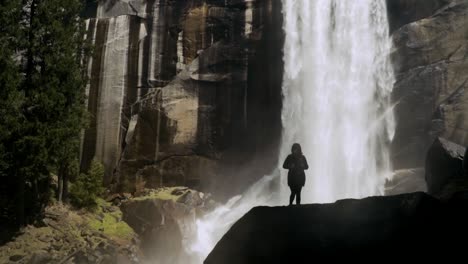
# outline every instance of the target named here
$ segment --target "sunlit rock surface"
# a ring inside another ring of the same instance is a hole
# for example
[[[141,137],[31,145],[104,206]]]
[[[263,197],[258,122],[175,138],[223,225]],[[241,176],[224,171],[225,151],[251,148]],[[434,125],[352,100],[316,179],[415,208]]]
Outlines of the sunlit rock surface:
[[[280,1],[235,1],[213,0],[205,1],[131,0],[109,1],[99,1],[95,17],[87,21],[88,37],[95,45],[95,52],[88,61],[90,80],[88,88],[88,108],[91,115],[90,128],[84,133],[82,146],[81,167],[85,171],[94,156],[106,166],[106,183],[113,183],[118,190],[136,191],[136,185],[146,184],[150,187],[182,185],[217,191],[228,197],[244,189],[245,185],[268,173],[276,164],[278,143],[281,129],[281,83],[283,39]],[[187,159],[189,166],[176,173],[168,174],[168,167],[175,167],[183,159]],[[239,167],[246,167],[246,172],[239,176]],[[159,171],[151,176],[149,171]]]
[[[468,230],[466,223],[468,215],[464,209],[468,204],[468,193],[460,193],[448,201],[440,201],[423,193],[413,193],[398,196],[380,197],[373,197],[360,200],[342,200],[332,204],[316,204],[287,207],[256,207],[249,212],[233,225],[216,246],[204,262],[205,264],[256,263],[310,263],[320,261],[330,262],[339,260],[356,261],[383,259],[386,261],[406,259],[415,257],[419,260],[428,260],[436,256],[449,258],[462,257],[465,251],[465,243],[460,243],[459,238],[466,237]]]
[[[128,124],[128,113],[136,98],[135,82],[137,73],[133,69],[135,61],[132,55],[137,54],[138,33],[132,31],[133,26],[140,23],[132,16],[120,16],[115,18],[101,19],[92,19],[87,21],[88,35],[96,47],[95,55],[89,59],[89,84],[87,88],[88,100],[88,109],[91,115],[90,126],[86,131],[83,138],[82,157],[81,167],[86,170],[94,156],[106,165],[106,183],[109,183],[112,172],[111,168],[118,164],[122,141],[125,136],[126,124]]]
[[[392,54],[397,75],[397,79],[393,92],[393,98],[397,123],[396,134],[393,143],[394,164],[396,169],[405,168],[420,167],[424,166],[425,154],[436,136],[441,136],[460,145],[468,145],[468,117],[467,113],[468,95],[465,91],[468,86],[468,30],[468,1],[462,0],[457,0],[439,9],[430,16],[403,26],[393,33],[395,50]]]
[[[189,230],[199,215],[213,205],[209,195],[192,190],[185,187],[171,187],[173,188],[147,189],[134,197],[122,203],[121,208],[123,215],[123,220],[131,226],[139,236],[141,240],[141,248],[148,263],[190,263],[190,257],[183,249],[187,241],[184,235],[197,230]]]

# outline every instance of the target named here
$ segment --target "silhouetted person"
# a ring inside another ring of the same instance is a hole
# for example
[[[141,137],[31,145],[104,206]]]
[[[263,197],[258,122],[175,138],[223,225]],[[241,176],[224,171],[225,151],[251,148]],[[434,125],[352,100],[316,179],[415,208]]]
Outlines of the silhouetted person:
[[[301,190],[305,183],[305,174],[304,170],[309,169],[307,161],[305,157],[302,153],[301,147],[298,143],[294,143],[291,150],[291,154],[287,156],[286,160],[284,161],[283,168],[288,170],[288,185],[291,190],[290,201],[289,205],[291,205],[296,197],[296,204],[300,204],[301,200]]]

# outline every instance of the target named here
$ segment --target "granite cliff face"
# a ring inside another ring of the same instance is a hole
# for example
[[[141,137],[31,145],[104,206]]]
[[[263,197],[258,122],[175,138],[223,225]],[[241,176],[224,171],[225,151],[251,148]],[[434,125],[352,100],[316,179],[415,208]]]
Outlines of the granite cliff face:
[[[183,185],[209,190],[225,190],[227,196],[243,188],[241,183],[248,183],[270,172],[276,163],[277,144],[280,133],[282,53],[283,38],[281,30],[282,21],[280,1],[193,0],[188,1],[154,0],[101,1],[97,8],[96,17],[87,20],[88,36],[95,45],[95,52],[89,63],[88,108],[92,116],[90,127],[84,134],[81,163],[82,169],[86,169],[94,156],[106,165],[106,184],[112,183],[118,189],[133,191],[138,188]],[[244,180],[238,167],[245,167],[251,173],[244,173]]]
[[[209,191],[215,190],[227,197],[242,190],[249,184],[276,167],[277,147],[281,130],[281,94],[283,33],[280,1],[202,0],[179,1],[167,0],[115,0],[99,2],[98,6],[88,8],[85,14],[94,16],[87,20],[88,36],[95,45],[95,52],[88,62],[90,80],[88,88],[88,108],[91,114],[90,128],[83,135],[81,166],[85,170],[95,156],[106,165],[106,183],[131,192],[138,188],[183,185]],[[392,54],[397,79],[393,93],[397,126],[392,148],[394,169],[420,171],[424,166],[426,154],[434,139],[440,136],[460,145],[468,144],[467,96],[464,91],[468,84],[468,17],[468,0],[388,0],[389,21],[395,45]]]
[[[426,154],[434,139],[440,136],[462,146],[468,145],[468,95],[465,91],[468,85],[468,0],[456,0],[450,1],[440,0],[427,2],[431,4],[426,6],[426,1],[399,1],[389,1],[389,5],[394,5],[395,11],[400,8],[401,12],[393,15],[393,23],[398,23],[402,21],[411,22],[400,27],[393,32],[395,47],[392,55],[395,67],[397,80],[393,92],[397,122],[396,134],[393,143],[394,165],[396,169],[419,167],[424,167]],[[406,14],[414,15],[405,18]],[[421,9],[420,6],[428,7]]]

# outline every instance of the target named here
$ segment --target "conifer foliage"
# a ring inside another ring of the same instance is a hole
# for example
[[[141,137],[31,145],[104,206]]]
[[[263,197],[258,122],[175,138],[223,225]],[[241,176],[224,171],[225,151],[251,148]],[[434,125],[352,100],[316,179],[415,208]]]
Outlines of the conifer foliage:
[[[80,207],[84,207],[91,208],[96,206],[96,201],[99,196],[103,193],[103,188],[104,166],[96,160],[94,159],[91,163],[88,173],[85,174],[83,173],[78,176],[76,180],[71,187],[71,201],[75,206]]]
[[[39,215],[51,196],[51,178],[52,172],[58,175],[58,199],[67,199],[67,181],[77,173],[73,165],[78,158],[79,152],[80,133],[85,126],[86,116],[84,105],[86,80],[82,60],[88,53],[88,48],[84,40],[84,24],[79,15],[82,9],[82,0],[9,0],[1,2],[0,11],[0,87],[0,176],[6,179],[5,194],[0,199],[0,203],[4,203],[6,208],[15,208],[13,213],[5,210],[0,216],[14,218],[15,223],[24,224],[32,221],[35,216]]]

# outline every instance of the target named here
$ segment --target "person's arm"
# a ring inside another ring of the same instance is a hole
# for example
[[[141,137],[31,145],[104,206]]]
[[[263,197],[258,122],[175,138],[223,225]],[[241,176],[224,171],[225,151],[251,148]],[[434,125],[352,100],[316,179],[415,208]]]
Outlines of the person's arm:
[[[288,155],[283,164],[283,168],[286,169],[290,169],[290,155]]]
[[[306,170],[310,167],[309,166],[306,159],[304,155],[303,156],[304,168],[302,169]]]

